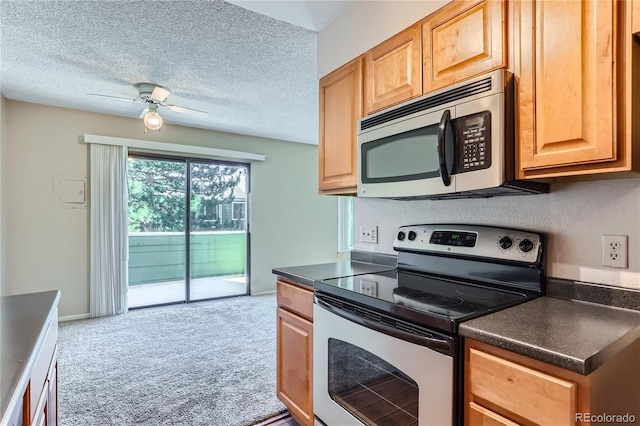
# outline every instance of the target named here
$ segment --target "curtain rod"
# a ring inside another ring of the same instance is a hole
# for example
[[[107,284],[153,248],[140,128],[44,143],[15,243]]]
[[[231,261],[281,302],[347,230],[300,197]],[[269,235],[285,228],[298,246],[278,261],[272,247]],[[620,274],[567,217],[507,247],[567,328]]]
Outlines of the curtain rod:
[[[266,161],[266,155],[239,151],[197,146],[163,142],[151,141],[105,136],[85,134],[83,140],[84,143],[91,144],[97,144],[123,146],[130,148],[134,148],[157,151],[172,152],[186,154],[194,154],[235,159],[259,161]]]

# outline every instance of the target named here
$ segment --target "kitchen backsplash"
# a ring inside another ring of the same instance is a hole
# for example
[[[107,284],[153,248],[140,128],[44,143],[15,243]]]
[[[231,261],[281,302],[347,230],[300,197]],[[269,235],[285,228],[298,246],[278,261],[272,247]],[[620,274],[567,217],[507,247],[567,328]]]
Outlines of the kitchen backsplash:
[[[541,195],[436,201],[403,201],[356,198],[354,202],[354,250],[393,254],[392,244],[399,226],[424,223],[466,223],[501,226],[528,229],[543,232],[547,237],[547,275],[553,277],[640,289],[640,178],[553,184],[550,193]],[[618,269],[602,266],[602,235],[628,235],[628,269]],[[359,226],[378,225],[378,244],[359,242]]]

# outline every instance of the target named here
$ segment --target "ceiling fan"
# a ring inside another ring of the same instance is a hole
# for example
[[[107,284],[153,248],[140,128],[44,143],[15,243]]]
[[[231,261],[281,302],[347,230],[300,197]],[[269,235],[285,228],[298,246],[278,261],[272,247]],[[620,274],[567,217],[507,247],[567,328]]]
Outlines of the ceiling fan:
[[[125,98],[91,93],[88,95],[137,103],[147,105],[139,117],[143,119],[146,134],[147,129],[159,131],[163,124],[163,120],[158,111],[159,106],[175,112],[184,113],[201,116],[207,116],[208,112],[165,103],[165,101],[171,92],[161,86],[149,83],[140,83],[135,86],[138,90],[139,94],[139,99]]]

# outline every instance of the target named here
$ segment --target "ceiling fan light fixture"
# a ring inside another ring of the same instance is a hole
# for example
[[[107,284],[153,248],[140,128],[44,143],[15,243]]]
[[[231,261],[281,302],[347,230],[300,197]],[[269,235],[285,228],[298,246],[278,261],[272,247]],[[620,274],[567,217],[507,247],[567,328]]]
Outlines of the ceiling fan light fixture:
[[[149,110],[144,117],[143,121],[146,128],[150,130],[157,130],[159,131],[163,123],[163,119],[157,111],[157,107],[153,108],[150,106]]]

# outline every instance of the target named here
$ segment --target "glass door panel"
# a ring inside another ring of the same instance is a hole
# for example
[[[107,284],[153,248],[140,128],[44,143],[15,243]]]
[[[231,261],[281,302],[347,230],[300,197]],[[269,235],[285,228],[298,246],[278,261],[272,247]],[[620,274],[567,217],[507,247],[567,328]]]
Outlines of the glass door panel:
[[[128,278],[128,299],[130,308],[186,301],[185,262],[186,174],[187,170],[185,161],[162,160],[130,156],[127,169],[129,197],[128,211],[129,249]]]
[[[244,166],[235,165],[228,163],[197,161],[191,160],[189,164],[189,177],[190,185],[189,205],[190,209],[188,242],[189,246],[189,283],[188,296],[189,300],[197,300],[248,294],[247,275],[247,218],[248,188],[247,181],[248,169]]]
[[[418,411],[419,391],[417,383],[397,368],[371,353],[359,347],[338,339],[328,338],[328,391],[331,398],[363,423],[367,425],[395,425],[418,426]]]

